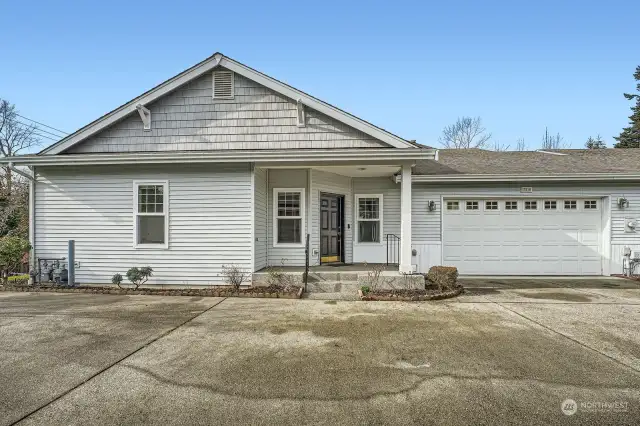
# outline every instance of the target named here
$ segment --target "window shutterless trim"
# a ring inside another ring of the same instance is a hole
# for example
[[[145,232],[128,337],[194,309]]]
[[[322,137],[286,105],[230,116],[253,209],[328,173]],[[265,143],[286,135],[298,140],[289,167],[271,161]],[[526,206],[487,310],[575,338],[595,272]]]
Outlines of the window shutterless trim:
[[[306,217],[305,188],[273,188],[272,209],[272,233],[273,247],[289,247],[294,248],[305,247],[306,233],[306,223],[305,221]],[[298,243],[278,243],[278,219],[297,219],[301,220],[300,230],[301,236],[301,241]],[[300,193],[300,216],[278,216],[278,193],[295,192]]]
[[[472,200],[468,201],[465,201],[465,211],[480,211],[480,201]],[[471,206],[475,206],[475,208],[469,208],[470,204]]]
[[[485,200],[484,203],[484,210],[489,212],[493,212],[501,210],[500,209],[499,201],[495,200]],[[491,205],[491,208],[487,207]]]
[[[459,211],[460,209],[460,202],[456,200],[446,200],[445,202],[447,211]],[[451,207],[456,207],[454,208],[449,208]]]
[[[138,249],[169,249],[169,180],[143,180],[141,181],[133,181],[133,248]],[[164,217],[164,243],[138,243],[138,216],[159,216]],[[139,187],[147,185],[163,186],[163,213],[141,213],[138,211],[139,207],[138,203],[139,191]]]
[[[383,194],[355,194],[355,228],[356,228],[354,233],[355,237],[354,242],[355,245],[383,245],[385,242],[385,236],[383,232]],[[359,221],[379,221],[379,242],[359,242]],[[378,219],[359,219],[359,198],[377,198],[379,203]]]

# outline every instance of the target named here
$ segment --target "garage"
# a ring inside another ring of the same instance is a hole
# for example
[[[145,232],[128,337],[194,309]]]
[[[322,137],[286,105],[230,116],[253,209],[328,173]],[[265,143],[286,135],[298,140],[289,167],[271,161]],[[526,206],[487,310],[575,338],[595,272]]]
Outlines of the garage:
[[[504,199],[443,199],[443,264],[457,266],[461,274],[474,275],[602,275],[602,199],[598,198],[535,198],[529,197]]]

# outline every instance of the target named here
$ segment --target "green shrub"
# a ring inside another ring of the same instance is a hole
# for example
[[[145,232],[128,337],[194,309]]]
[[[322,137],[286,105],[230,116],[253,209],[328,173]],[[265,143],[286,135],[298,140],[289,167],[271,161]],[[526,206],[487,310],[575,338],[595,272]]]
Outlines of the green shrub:
[[[30,242],[20,237],[5,236],[5,237],[0,238],[0,268],[2,272],[2,282],[5,286],[8,282],[8,276],[9,272],[16,271],[21,265],[24,254],[28,252],[31,248]]]
[[[434,284],[442,291],[454,289],[458,287],[457,281],[458,275],[458,271],[456,267],[438,266],[434,266],[430,268],[426,278],[429,281]]]
[[[127,271],[126,275],[129,280],[134,285],[136,290],[142,285],[147,282],[148,278],[152,276],[154,270],[149,266],[140,268],[136,267],[131,268]]]
[[[111,281],[112,281],[112,284],[114,284],[121,288],[121,284],[123,279],[122,275],[118,273],[117,273],[115,274],[114,274]]]
[[[362,285],[361,290],[364,295],[368,294],[371,290],[369,286],[363,286]]]

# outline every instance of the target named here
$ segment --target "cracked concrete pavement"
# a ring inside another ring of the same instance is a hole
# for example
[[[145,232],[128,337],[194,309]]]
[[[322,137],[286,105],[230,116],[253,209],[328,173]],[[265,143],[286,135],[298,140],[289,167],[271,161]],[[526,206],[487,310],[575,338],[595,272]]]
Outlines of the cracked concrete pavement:
[[[469,291],[459,298],[446,301],[419,303],[385,302],[327,302],[312,300],[236,299],[50,294],[0,294],[0,376],[6,385],[0,391],[0,424],[73,424],[423,424],[498,423],[557,424],[595,422],[599,424],[634,424],[640,416],[640,287],[626,280],[487,280],[464,281]],[[621,402],[624,409],[597,411],[579,408],[574,416],[565,416],[559,408],[566,398],[582,403]]]

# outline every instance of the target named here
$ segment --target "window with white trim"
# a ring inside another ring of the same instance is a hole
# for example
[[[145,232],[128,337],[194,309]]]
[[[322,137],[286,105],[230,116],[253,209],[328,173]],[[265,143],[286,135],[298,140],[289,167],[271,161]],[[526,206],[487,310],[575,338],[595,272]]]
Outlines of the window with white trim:
[[[382,242],[382,195],[356,195],[356,199],[357,243],[378,243]]]
[[[564,203],[564,209],[567,210],[573,210],[577,209],[577,201],[575,200],[565,200]]]
[[[525,201],[524,204],[524,210],[537,210],[537,201]]]
[[[597,200],[585,200],[584,203],[584,209],[587,210],[592,209],[590,210],[597,209]]]
[[[545,200],[544,203],[544,210],[556,210],[557,208],[557,201],[553,200]]]
[[[134,246],[142,248],[147,247],[168,248],[168,182],[148,181],[150,182],[134,182],[134,210],[135,214],[134,223]]]
[[[505,210],[518,210],[518,201],[506,201],[505,204]]]
[[[477,201],[468,201],[467,200],[465,209],[468,210],[479,210],[479,202]]]
[[[274,246],[299,246],[303,245],[304,214],[305,212],[304,189],[300,188],[293,188],[279,189],[275,188],[273,197],[274,203],[274,218],[273,222],[274,230]]]
[[[459,201],[448,201],[446,202],[447,210],[451,211],[455,211],[459,210]]]
[[[485,210],[498,210],[498,201],[486,201],[485,204]]]

